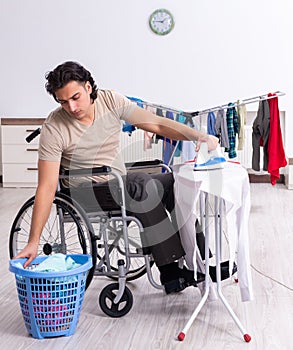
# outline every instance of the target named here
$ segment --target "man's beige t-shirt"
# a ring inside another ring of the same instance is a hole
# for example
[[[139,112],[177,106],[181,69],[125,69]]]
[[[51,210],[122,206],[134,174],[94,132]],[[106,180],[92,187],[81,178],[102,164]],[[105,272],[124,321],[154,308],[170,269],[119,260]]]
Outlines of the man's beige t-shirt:
[[[69,116],[66,111],[60,107],[53,111],[46,119],[42,127],[39,146],[39,159],[50,161],[60,161],[63,169],[74,169],[98,167],[104,165],[109,166],[123,174],[127,173],[126,172],[120,145],[120,137],[122,125],[122,120],[127,120],[128,116],[132,113],[137,106],[124,96],[116,92],[108,90],[99,90],[97,98],[95,101],[95,119],[92,125],[88,126]]]

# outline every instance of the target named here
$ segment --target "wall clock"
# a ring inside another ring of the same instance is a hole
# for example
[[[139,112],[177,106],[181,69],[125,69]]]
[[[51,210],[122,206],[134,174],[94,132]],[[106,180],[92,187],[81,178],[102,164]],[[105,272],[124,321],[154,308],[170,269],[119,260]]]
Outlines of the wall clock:
[[[155,34],[160,35],[165,35],[171,32],[174,27],[174,23],[175,24],[173,15],[168,10],[164,9],[157,9],[150,15],[149,20],[149,25],[151,29]]]

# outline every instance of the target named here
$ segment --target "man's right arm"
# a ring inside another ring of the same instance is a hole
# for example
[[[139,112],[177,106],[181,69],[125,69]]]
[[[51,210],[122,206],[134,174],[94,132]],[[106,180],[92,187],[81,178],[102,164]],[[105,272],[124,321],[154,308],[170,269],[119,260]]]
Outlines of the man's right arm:
[[[48,218],[54,198],[58,183],[58,179],[59,173],[60,163],[51,161],[39,160],[38,165],[38,184],[36,192],[35,201],[33,210],[32,219],[28,244],[25,247],[20,253],[15,256],[15,258],[28,258],[24,265],[24,267],[28,266],[32,260],[36,257],[37,253],[38,246],[41,234],[44,226]]]

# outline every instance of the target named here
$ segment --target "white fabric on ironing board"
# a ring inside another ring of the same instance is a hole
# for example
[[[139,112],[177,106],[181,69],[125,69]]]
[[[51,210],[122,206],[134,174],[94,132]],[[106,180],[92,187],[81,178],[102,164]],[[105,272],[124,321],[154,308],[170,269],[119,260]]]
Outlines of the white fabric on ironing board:
[[[196,217],[196,203],[198,199],[200,191],[211,194],[223,199],[225,203],[227,228],[229,239],[229,247],[231,268],[232,270],[232,264],[235,259],[235,252],[237,251],[238,278],[242,301],[248,301],[253,299],[252,284],[250,265],[249,249],[248,226],[250,207],[250,189],[247,171],[241,165],[233,163],[226,162],[222,169],[203,171],[194,171],[194,163],[185,164],[181,164],[173,166],[173,170],[175,181],[174,187],[176,204],[176,213],[178,213],[178,222],[180,229],[180,234],[183,246],[186,252],[185,258],[187,265],[190,269],[196,269],[195,265],[197,248],[196,247],[195,225]]]

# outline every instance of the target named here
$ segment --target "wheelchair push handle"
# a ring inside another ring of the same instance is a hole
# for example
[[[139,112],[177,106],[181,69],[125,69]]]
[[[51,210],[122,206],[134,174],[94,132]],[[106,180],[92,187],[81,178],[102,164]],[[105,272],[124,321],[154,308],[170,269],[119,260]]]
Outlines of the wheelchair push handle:
[[[41,131],[41,128],[38,128],[35,130],[26,137],[26,142],[29,143],[39,135]]]

